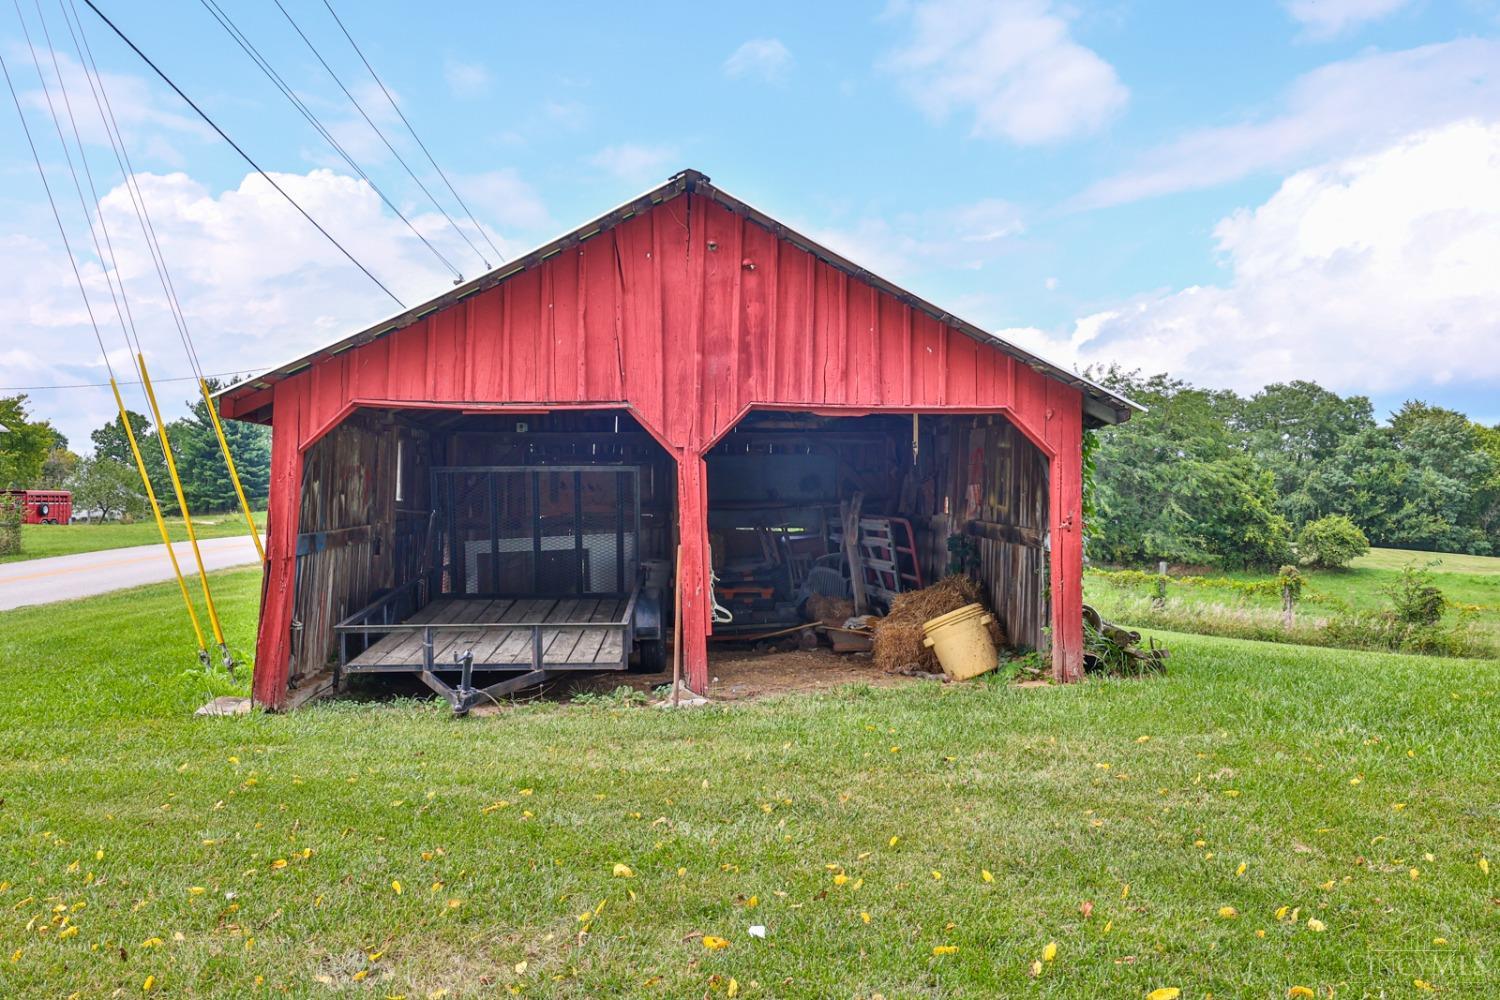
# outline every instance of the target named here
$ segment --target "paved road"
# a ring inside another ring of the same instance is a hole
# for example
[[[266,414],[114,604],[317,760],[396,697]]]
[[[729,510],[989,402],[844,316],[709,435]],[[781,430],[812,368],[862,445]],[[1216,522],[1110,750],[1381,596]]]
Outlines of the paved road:
[[[164,545],[159,544],[106,550],[11,563],[0,564],[0,610],[78,598],[172,579],[172,569]],[[258,557],[253,541],[247,535],[199,540],[206,569],[212,570],[257,563]],[[191,577],[196,575],[191,546],[185,541],[174,543],[173,547],[184,573]]]

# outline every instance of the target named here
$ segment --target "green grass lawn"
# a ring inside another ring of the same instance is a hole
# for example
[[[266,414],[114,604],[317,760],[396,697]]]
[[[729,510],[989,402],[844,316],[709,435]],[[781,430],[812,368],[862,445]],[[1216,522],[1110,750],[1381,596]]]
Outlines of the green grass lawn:
[[[0,557],[0,563],[10,562],[141,545],[160,544],[160,534],[154,521],[150,517],[127,524],[114,523],[57,525],[22,525],[22,552]],[[249,534],[242,515],[238,512],[194,516],[193,523],[199,539]],[[181,518],[167,518],[169,536],[175,541],[185,541],[187,537],[185,524]],[[254,516],[262,532],[265,528],[265,512],[256,512]]]
[[[1478,627],[1500,644],[1500,558],[1375,548],[1346,570],[1304,570],[1308,594],[1328,596],[1356,610],[1371,610],[1388,606],[1382,588],[1394,582],[1404,566],[1431,567],[1434,581],[1452,603],[1476,609],[1471,612]],[[1190,604],[1228,604],[1274,612],[1281,607],[1275,595],[1246,596],[1220,589],[1169,587],[1169,601]],[[1093,574],[1086,576],[1087,599],[1108,616],[1117,607],[1128,606],[1127,599],[1149,595],[1148,587],[1120,588]],[[1331,608],[1308,601],[1299,610],[1308,616],[1328,615]],[[1268,573],[1230,572],[1217,575],[1243,580],[1266,579]]]
[[[1421,996],[1418,979],[1452,996],[1492,996],[1500,921],[1500,851],[1500,663],[1339,652],[1168,634],[1172,673],[1159,679],[1034,688],[920,683],[679,711],[534,702],[487,717],[456,720],[437,702],[321,703],[290,715],[196,720],[188,714],[210,695],[242,687],[200,676],[170,585],[0,617],[0,997],[161,996],[489,997],[493,995],[699,997],[1135,997],[1173,986],[1185,997],[1279,998],[1300,984],[1322,996]],[[259,575],[248,569],[219,575],[232,645],[249,646]]]

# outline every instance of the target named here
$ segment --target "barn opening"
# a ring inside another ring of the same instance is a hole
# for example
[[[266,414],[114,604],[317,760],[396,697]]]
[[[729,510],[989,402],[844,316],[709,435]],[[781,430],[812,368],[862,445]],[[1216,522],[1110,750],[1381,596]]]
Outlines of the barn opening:
[[[294,687],[336,686],[358,675],[416,677],[461,710],[572,671],[657,669],[664,660],[662,614],[668,598],[668,557],[675,547],[676,463],[626,409],[482,411],[360,408],[311,445],[304,458],[297,539],[291,680]]]
[[[1044,645],[1048,620],[1048,463],[1045,454],[1000,413],[871,413],[854,415],[782,410],[752,410],[706,454],[710,554],[715,581],[715,637],[767,635],[811,618],[805,603],[813,595],[851,597],[856,578],[862,582],[872,612],[881,613],[894,595],[928,585],[951,572],[965,572],[977,578],[1010,646],[1028,650]],[[851,528],[857,540],[852,553],[844,540]]]

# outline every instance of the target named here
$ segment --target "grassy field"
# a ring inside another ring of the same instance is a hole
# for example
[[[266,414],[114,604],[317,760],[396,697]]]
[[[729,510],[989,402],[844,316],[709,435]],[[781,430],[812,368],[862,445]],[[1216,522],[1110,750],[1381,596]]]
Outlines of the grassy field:
[[[1381,589],[1394,582],[1404,566],[1431,567],[1434,581],[1452,603],[1470,608],[1476,625],[1500,645],[1500,558],[1376,548],[1344,571],[1304,570],[1308,595],[1329,597],[1355,610],[1371,610],[1385,607],[1388,601]],[[1169,586],[1169,601],[1190,604],[1228,604],[1236,607],[1263,610],[1269,615],[1279,612],[1280,599],[1273,595],[1246,596],[1224,590]],[[1097,606],[1106,617],[1130,606],[1132,599],[1149,595],[1148,587],[1118,587],[1094,574],[1086,575],[1086,599]],[[1333,607],[1308,601],[1299,608],[1303,615],[1317,616],[1330,614]],[[1239,580],[1265,579],[1265,573],[1231,572],[1220,575]]]
[[[0,563],[10,562],[141,545],[160,544],[160,535],[153,519],[148,518],[128,524],[113,523],[60,525],[22,525],[22,552],[0,557]],[[221,537],[248,533],[243,516],[236,512],[193,517],[194,528],[200,538]],[[181,518],[167,518],[169,536],[175,541],[185,541],[187,537],[185,525]],[[265,528],[265,512],[255,512],[256,521],[262,532]]]
[[[1497,964],[1500,818],[1493,765],[1500,756],[1500,664],[1327,651],[1170,635],[1172,674],[1159,680],[1034,688],[918,684],[683,711],[537,703],[459,721],[434,702],[323,703],[291,715],[196,720],[188,713],[209,696],[243,686],[199,674],[170,588],[163,586],[0,617],[0,996],[469,997],[501,995],[690,997],[1140,997],[1173,986],[1185,997],[1284,997],[1294,985],[1341,997],[1421,995],[1420,981],[1453,996],[1487,996]],[[249,646],[258,575],[240,570],[220,575],[232,644]]]

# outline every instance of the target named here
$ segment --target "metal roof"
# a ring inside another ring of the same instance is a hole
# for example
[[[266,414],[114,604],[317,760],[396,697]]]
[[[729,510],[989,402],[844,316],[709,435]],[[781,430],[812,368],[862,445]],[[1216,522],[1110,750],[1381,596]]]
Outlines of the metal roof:
[[[656,187],[509,262],[422,303],[395,314],[338,341],[220,391],[217,396],[234,397],[258,391],[299,372],[322,359],[368,343],[405,328],[431,314],[491,288],[561,252],[659,204],[688,193],[704,196],[747,218],[831,266],[874,287],[956,329],[985,346],[1002,351],[1030,367],[1080,390],[1085,398],[1085,416],[1091,424],[1112,424],[1127,421],[1132,411],[1144,411],[1144,407],[1064,367],[1002,339],[871,272],[715,186],[700,172],[687,168]]]

